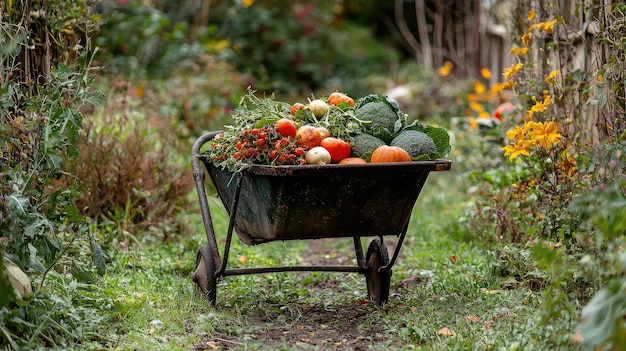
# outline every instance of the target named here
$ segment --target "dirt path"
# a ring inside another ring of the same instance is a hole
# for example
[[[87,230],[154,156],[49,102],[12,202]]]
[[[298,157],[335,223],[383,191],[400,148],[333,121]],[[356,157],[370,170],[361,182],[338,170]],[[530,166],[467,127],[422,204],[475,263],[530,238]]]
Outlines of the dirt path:
[[[363,276],[363,298],[359,299],[342,292],[345,273],[329,274],[323,279],[307,285],[308,295],[313,296],[323,296],[324,292],[330,290],[338,292],[331,301],[320,301],[313,303],[291,302],[287,301],[281,306],[270,305],[264,306],[260,303],[261,308],[243,316],[246,326],[240,326],[246,333],[231,336],[225,329],[208,336],[193,350],[233,350],[258,349],[249,345],[261,345],[263,350],[285,349],[304,350],[369,350],[369,345],[387,342],[392,346],[394,336],[385,326],[381,319],[387,311],[383,308],[372,304],[365,300],[367,293],[365,281]],[[300,265],[356,265],[352,239],[331,240],[309,240],[308,249],[299,257]],[[392,278],[392,288],[406,288],[412,285],[419,284],[419,280],[403,281],[394,285]],[[304,278],[309,273],[305,273],[299,273]]]

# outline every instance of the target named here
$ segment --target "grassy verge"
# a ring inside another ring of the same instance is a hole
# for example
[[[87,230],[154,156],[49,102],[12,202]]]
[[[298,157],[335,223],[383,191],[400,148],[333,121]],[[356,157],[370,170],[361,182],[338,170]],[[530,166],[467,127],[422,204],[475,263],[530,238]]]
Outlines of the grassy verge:
[[[419,199],[410,223],[409,233],[392,276],[390,303],[382,308],[365,302],[367,291],[364,277],[357,274],[319,272],[264,274],[223,278],[218,284],[218,306],[214,308],[197,297],[191,275],[195,267],[195,254],[198,247],[206,242],[199,215],[191,209],[187,215],[193,232],[166,244],[149,242],[128,249],[115,245],[111,245],[109,270],[97,285],[84,286],[64,281],[56,274],[50,288],[65,289],[67,296],[99,311],[98,332],[101,338],[90,346],[96,349],[141,350],[361,350],[369,349],[478,350],[525,350],[576,349],[570,342],[577,321],[559,320],[551,324],[549,329],[538,327],[541,295],[522,286],[501,285],[501,278],[492,274],[493,259],[488,247],[468,239],[471,235],[459,229],[457,219],[468,196],[462,173],[452,171],[444,174],[432,174]],[[231,251],[230,266],[256,266],[299,263],[334,264],[353,264],[352,239],[276,242],[247,247],[235,239]],[[212,197],[211,205],[216,232],[222,236],[226,231],[227,217]]]

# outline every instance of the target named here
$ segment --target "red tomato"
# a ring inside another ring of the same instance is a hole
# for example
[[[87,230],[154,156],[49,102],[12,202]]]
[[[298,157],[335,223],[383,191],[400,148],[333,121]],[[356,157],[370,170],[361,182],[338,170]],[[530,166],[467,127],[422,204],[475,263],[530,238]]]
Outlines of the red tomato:
[[[281,136],[288,137],[295,137],[297,132],[297,127],[294,121],[291,120],[287,118],[282,118],[276,122],[277,131]]]
[[[324,147],[331,155],[331,163],[339,163],[343,159],[350,157],[351,152],[351,148],[348,142],[338,138],[332,137],[328,137],[321,140],[320,146]]]

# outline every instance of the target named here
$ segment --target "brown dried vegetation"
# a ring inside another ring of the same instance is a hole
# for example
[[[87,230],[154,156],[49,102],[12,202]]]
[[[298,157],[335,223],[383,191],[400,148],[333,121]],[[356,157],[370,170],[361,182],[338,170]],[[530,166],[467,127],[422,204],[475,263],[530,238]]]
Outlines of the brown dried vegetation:
[[[68,161],[68,176],[62,177],[59,186],[68,186],[76,181],[83,192],[77,201],[77,205],[83,215],[88,216],[99,221],[114,220],[124,230],[132,232],[136,229],[148,229],[152,226],[171,229],[181,226],[176,216],[189,205],[188,195],[193,185],[190,167],[177,160],[183,149],[175,135],[167,134],[165,127],[153,129],[154,123],[147,122],[150,126],[144,126],[144,121],[134,120],[129,106],[129,96],[110,98],[104,107],[104,113],[94,112],[85,123],[85,129],[79,140],[79,156],[74,160]]]

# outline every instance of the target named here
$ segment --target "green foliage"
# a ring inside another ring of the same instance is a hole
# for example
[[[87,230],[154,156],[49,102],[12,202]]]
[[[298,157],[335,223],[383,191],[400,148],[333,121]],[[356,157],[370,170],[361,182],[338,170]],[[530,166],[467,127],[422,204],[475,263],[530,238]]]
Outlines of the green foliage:
[[[103,57],[107,62],[106,69],[109,74],[123,74],[131,79],[152,78],[163,78],[169,76],[174,69],[189,68],[204,55],[205,51],[200,43],[189,41],[188,37],[189,25],[183,21],[175,22],[164,13],[155,7],[140,0],[132,0],[127,3],[93,16],[100,21],[97,32],[93,33],[95,45],[104,48]]]
[[[342,90],[353,96],[362,96],[369,93],[364,78],[376,73],[386,73],[389,65],[397,60],[397,53],[373,39],[369,28],[354,25],[334,12],[344,5],[331,1],[294,3],[286,0],[280,1],[257,1],[248,7],[243,4],[233,5],[229,2],[223,2],[214,15],[217,28],[213,41],[226,40],[228,49],[220,52],[239,69],[252,75],[256,80],[255,88],[260,90],[307,95],[305,92],[318,89],[325,91]]]
[[[586,343],[594,347],[610,342],[614,345],[623,345],[626,341],[626,327],[623,321],[623,316],[626,315],[626,279],[623,278],[610,281],[608,285],[599,291],[594,297],[582,310],[582,322],[580,327],[582,331]]]
[[[594,252],[585,256],[584,261],[587,268],[584,272],[587,277],[594,277],[594,287],[601,288],[582,310],[582,320],[579,327],[588,345],[595,347],[605,344],[622,345],[626,339],[626,326],[623,317],[626,312],[626,282],[623,275],[626,270],[626,255],[624,249],[626,234],[626,144],[623,140],[615,143],[603,143],[587,158],[581,158],[580,162],[581,168],[593,175],[589,184],[590,190],[574,199],[569,207],[571,211],[579,216],[583,225],[593,235],[586,238],[593,243]]]
[[[90,88],[92,77],[97,68],[92,67],[93,54],[80,45],[58,48],[58,43],[74,42],[89,26],[84,17],[85,9],[82,2],[58,1],[45,4],[45,12],[40,2],[3,3],[9,6],[0,26],[3,38],[0,48],[0,166],[0,240],[3,256],[18,265],[29,277],[34,286],[35,295],[27,300],[17,296],[0,310],[0,343],[11,349],[42,349],[47,342],[49,346],[60,346],[84,337],[79,327],[83,317],[73,314],[71,301],[41,291],[47,276],[59,267],[59,262],[67,255],[80,264],[80,257],[85,257],[87,252],[76,256],[68,250],[72,245],[87,240],[86,224],[76,205],[78,190],[74,187],[57,187],[56,180],[66,172],[65,160],[76,158],[79,154],[78,139],[83,127],[82,110],[90,105],[100,103],[104,100],[103,94]],[[31,32],[27,33],[16,23],[30,23]],[[49,40],[44,46],[43,32]]]

